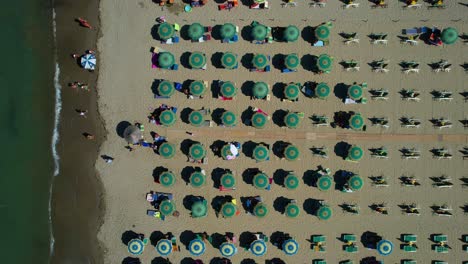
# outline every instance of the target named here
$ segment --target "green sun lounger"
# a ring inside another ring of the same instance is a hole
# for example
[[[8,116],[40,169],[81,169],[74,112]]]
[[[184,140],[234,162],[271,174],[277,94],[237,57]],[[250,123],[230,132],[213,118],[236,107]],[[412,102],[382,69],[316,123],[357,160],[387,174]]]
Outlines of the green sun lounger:
[[[405,242],[416,242],[417,240],[417,235],[411,234],[406,234],[402,235],[402,240]]]
[[[417,250],[416,246],[410,245],[404,245],[403,247],[403,251],[408,252],[416,252]]]
[[[353,234],[342,234],[342,240],[346,242],[355,242],[356,240],[356,236]]]
[[[462,242],[467,243],[468,243],[468,235],[467,234],[463,234],[465,235],[462,235]]]
[[[350,253],[354,253],[358,252],[358,247],[354,245],[345,245],[344,247],[344,251]]]
[[[415,260],[409,259],[411,260],[403,260],[402,259],[401,264],[417,264],[417,261]]]
[[[313,264],[326,264],[327,262],[325,260],[321,259],[315,259],[317,260],[313,260]]]
[[[314,243],[325,242],[326,240],[326,236],[320,235],[312,235],[311,237],[311,241]]]
[[[435,234],[437,235],[433,235],[433,241],[436,242],[446,242],[447,240],[447,235],[439,234]]]
[[[345,261],[340,261],[339,264],[353,264],[355,263],[351,260],[343,260]]]
[[[444,246],[435,245],[434,247],[434,251],[438,253],[448,253],[449,249],[448,247]]]

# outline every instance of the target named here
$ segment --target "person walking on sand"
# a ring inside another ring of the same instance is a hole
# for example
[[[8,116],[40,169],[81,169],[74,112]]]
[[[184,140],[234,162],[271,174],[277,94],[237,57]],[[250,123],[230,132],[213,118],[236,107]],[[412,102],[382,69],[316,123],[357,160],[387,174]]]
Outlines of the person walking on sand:
[[[92,27],[88,22],[88,21],[79,17],[76,20],[78,21],[80,25],[87,28],[92,29]]]
[[[86,114],[88,113],[88,110],[84,110],[76,109],[76,110],[78,113],[80,117],[87,118]]]
[[[86,132],[85,133],[84,131],[83,136],[85,136],[85,138],[89,140],[93,140],[95,138],[94,135]]]
[[[113,162],[114,158],[111,157],[106,155],[103,155],[103,158],[106,163],[111,164]]]

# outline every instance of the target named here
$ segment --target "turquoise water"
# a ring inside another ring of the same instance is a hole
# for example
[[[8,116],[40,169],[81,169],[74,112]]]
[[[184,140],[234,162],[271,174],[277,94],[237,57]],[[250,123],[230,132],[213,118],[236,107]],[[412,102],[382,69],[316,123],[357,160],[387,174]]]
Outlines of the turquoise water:
[[[2,236],[0,240],[0,259],[2,263],[48,263],[50,250],[49,201],[50,184],[53,176],[54,166],[51,153],[51,141],[53,125],[55,94],[53,80],[55,66],[53,38],[51,1],[35,0],[5,1],[0,9],[0,17],[2,36],[0,43],[2,62],[0,68],[0,122],[2,126],[0,136],[3,140],[0,155],[0,228]]]

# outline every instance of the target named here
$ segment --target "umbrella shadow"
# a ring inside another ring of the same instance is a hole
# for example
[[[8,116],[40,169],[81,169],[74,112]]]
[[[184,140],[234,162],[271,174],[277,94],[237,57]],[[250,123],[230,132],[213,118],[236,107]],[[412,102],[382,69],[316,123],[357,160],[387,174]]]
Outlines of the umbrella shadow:
[[[200,201],[200,200],[204,199],[204,198],[200,196],[188,195],[186,196],[185,196],[183,200],[183,204],[185,209],[190,211],[194,202],[196,201]]]
[[[266,264],[286,264],[286,262],[279,258],[274,258],[270,260],[266,260],[265,263]]]
[[[137,233],[131,230],[126,230],[122,235],[121,240],[123,244],[128,245],[128,244],[132,239],[136,239],[140,238],[140,234]]]
[[[345,159],[347,157],[349,148],[352,146],[346,142],[342,141],[336,144],[334,148],[334,152],[337,156],[343,158],[341,159]]]
[[[122,264],[141,264],[141,262],[139,258],[129,257],[127,257],[122,260]]]
[[[240,34],[243,40],[247,41],[251,41],[253,40],[252,35],[252,26],[244,26],[241,30],[241,34]]]
[[[277,231],[273,233],[272,234],[270,238],[271,243],[279,249],[282,250],[282,246],[283,242],[291,238],[290,234],[281,231]]]
[[[342,190],[347,181],[346,177],[343,177],[343,173],[344,174],[350,173],[349,172],[342,170],[337,170],[333,176],[333,177],[335,184],[335,190]]]
[[[361,237],[361,242],[365,248],[375,249],[376,245],[382,238],[381,236],[378,236],[378,234],[374,232],[368,231],[367,231],[363,233]]]
[[[157,40],[161,40],[158,33],[159,25],[161,24],[155,24],[151,29],[151,35],[153,39]]]
[[[255,84],[255,82],[251,81],[247,81],[242,84],[241,89],[242,93],[246,96],[251,97],[253,96],[253,92],[252,91]]]
[[[191,241],[197,238],[195,233],[194,232],[189,230],[186,230],[181,233],[179,238],[180,238],[181,243],[188,249],[188,247]]]
[[[155,257],[151,262],[151,264],[171,264],[171,263],[168,258],[159,257]]]
[[[211,84],[211,90],[213,99],[214,98],[218,98],[220,94],[220,81],[218,80],[213,80]]]
[[[257,168],[247,168],[242,174],[243,181],[247,184],[252,185],[253,183],[253,179],[256,174],[262,172]]]
[[[189,121],[189,115],[195,110],[187,107],[183,109],[180,114],[180,117],[182,121],[183,122],[187,124],[191,123]]]
[[[284,91],[286,84],[281,82],[277,82],[279,83],[275,83],[272,87],[272,92],[274,96],[280,99],[284,99]]]
[[[248,259],[244,259],[239,263],[242,264],[256,264],[258,263],[254,260],[249,258]]]
[[[221,185],[221,176],[227,171],[226,169],[217,167],[218,168],[213,169],[211,175],[211,176],[213,183],[213,187],[218,189]]]
[[[280,109],[274,112],[272,116],[273,123],[279,126],[280,127],[285,127],[286,125],[284,121],[284,119],[288,112],[284,110]]]
[[[224,68],[221,61],[223,54],[222,52],[216,52],[212,55],[211,59],[211,63],[214,67],[219,69],[220,68]]]
[[[285,187],[284,183],[285,179],[291,171],[287,171],[283,169],[277,169],[273,174],[273,179],[275,184]]]
[[[210,144],[210,148],[215,156],[222,157],[221,152],[222,147],[229,143],[228,142],[221,140],[217,140],[213,142],[211,146]]]
[[[280,158],[284,158],[284,151],[287,146],[292,145],[288,142],[282,141],[278,141],[274,143],[273,146],[272,150],[274,154],[275,155]]]
[[[159,182],[160,175],[164,172],[166,172],[169,170],[166,168],[161,166],[157,166],[159,167],[156,167],[153,171],[152,175],[155,182]]]
[[[247,53],[242,56],[240,61],[243,67],[249,69],[253,68],[253,66],[252,62],[254,55],[253,53]]]
[[[191,146],[197,142],[190,139],[184,139],[180,144],[180,149],[184,155],[189,155],[189,150]]]
[[[181,174],[182,179],[186,182],[187,186],[190,182],[190,177],[192,173],[196,171],[200,171],[202,169],[198,168],[196,168],[189,166],[187,166],[182,169]]]
[[[255,112],[253,111],[252,107],[250,107],[248,108],[242,112],[241,116],[241,120],[243,124],[249,126],[251,125],[251,121],[252,117]]]
[[[194,80],[188,79],[190,80],[186,80],[182,82],[182,89],[179,91],[183,93],[186,91],[189,91],[190,90],[190,86],[193,81],[194,83]]]
[[[188,31],[190,25],[185,25],[183,26],[182,26],[180,30],[180,34],[181,38],[188,41],[189,40],[191,40],[189,36]]]
[[[273,27],[271,31],[271,35],[275,41],[280,42],[285,42],[284,38],[283,37],[284,32],[286,28],[287,27]]]
[[[285,68],[284,62],[286,55],[282,54],[277,54],[273,56],[271,61],[274,68],[275,68],[279,70],[283,70],[281,69]]]
[[[311,198],[309,198],[305,200],[303,204],[303,208],[306,213],[310,215],[315,215],[318,209],[319,207],[320,209],[320,200],[315,199]]]
[[[315,40],[314,33],[314,28],[310,26],[305,26],[307,27],[304,27],[301,33],[301,35],[305,42],[307,42],[311,44],[314,43],[314,38]]]
[[[304,172],[303,176],[303,180],[304,184],[305,184],[311,187],[316,186],[318,178],[318,176],[317,171],[313,170],[308,170]]]
[[[347,93],[349,86],[349,85],[343,83],[340,83],[336,84],[333,91],[336,97],[343,101],[347,98]]]
[[[188,69],[189,69],[193,68],[190,65],[189,60],[191,53],[192,52],[186,52],[182,53],[182,54],[180,58],[180,62],[182,66]]]
[[[286,206],[288,205],[291,200],[291,199],[281,196],[277,198],[276,198],[273,204],[274,209],[278,212],[282,214],[284,214]]]
[[[215,25],[212,29],[211,35],[213,39],[218,40],[222,40],[221,34],[221,30],[222,26],[220,25]],[[223,0],[219,1],[222,2],[226,2]]]
[[[192,264],[196,263],[196,260],[192,258],[188,257],[185,257],[185,258],[181,260],[180,264]]]
[[[213,233],[211,236],[211,243],[214,248],[219,249],[222,243],[226,242],[226,238],[225,235],[218,233]]]
[[[116,127],[116,132],[119,137],[124,138],[124,132],[126,128],[132,125],[130,122],[126,121],[121,121],[121,123],[120,121]]]
[[[315,62],[316,61],[315,56],[309,54],[305,54],[301,59],[301,65],[304,69],[305,70],[309,71],[313,71],[316,69]]]
[[[257,143],[252,141],[246,141],[242,146],[242,151],[245,156],[252,158],[253,156],[253,151],[256,146],[260,144]]]
[[[239,246],[243,248],[249,248],[251,243],[256,240],[256,236],[251,232],[248,231],[241,233],[239,237]]]
[[[156,79],[152,82],[151,86],[151,90],[153,94],[157,95],[159,94],[158,91],[158,87],[162,80],[158,79]]]
[[[150,237],[150,241],[151,245],[156,246],[158,242],[159,240],[160,242],[160,240],[165,238],[165,234],[164,234],[160,231],[155,231],[151,233]]]
[[[217,196],[213,198],[211,205],[213,209],[214,210],[218,213],[221,209],[221,207],[225,202],[229,202],[232,200],[232,196],[228,195],[224,195],[226,196]]]
[[[226,109],[222,108],[217,108],[213,111],[212,112],[212,116],[211,114],[212,119],[217,125],[221,125],[222,123],[222,115],[225,111],[226,113]]]

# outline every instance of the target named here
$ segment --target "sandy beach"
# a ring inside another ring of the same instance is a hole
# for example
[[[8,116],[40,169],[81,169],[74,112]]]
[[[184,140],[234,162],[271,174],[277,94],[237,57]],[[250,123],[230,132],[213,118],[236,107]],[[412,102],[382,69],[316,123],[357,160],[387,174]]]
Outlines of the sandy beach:
[[[99,59],[98,104],[108,134],[99,154],[115,157],[113,164],[107,164],[101,159],[97,160],[96,167],[104,187],[105,214],[98,238],[104,245],[104,263],[121,263],[129,254],[121,236],[127,230],[145,234],[149,239],[153,231],[172,232],[179,240],[184,231],[216,233],[232,232],[239,237],[244,232],[262,232],[269,236],[278,231],[287,232],[301,244],[298,254],[289,257],[269,242],[266,256],[257,257],[242,249],[231,259],[233,263],[263,263],[277,257],[288,263],[310,263],[315,259],[324,259],[330,264],[351,258],[356,263],[364,257],[374,256],[388,263],[399,263],[403,259],[414,259],[421,263],[442,260],[457,264],[468,259],[460,240],[467,217],[461,208],[466,202],[466,191],[460,178],[467,177],[468,164],[459,151],[468,144],[468,134],[459,121],[468,117],[468,107],[460,94],[468,89],[464,83],[468,77],[461,65],[468,61],[467,48],[460,40],[453,45],[431,46],[420,42],[418,46],[401,45],[398,37],[402,29],[422,26],[453,27],[461,34],[468,31],[466,16],[467,7],[456,2],[447,2],[445,10],[429,10],[425,7],[415,10],[404,10],[402,2],[390,2],[387,9],[370,9],[371,3],[362,1],[359,8],[344,10],[339,1],[329,1],[324,8],[309,8],[308,2],[298,0],[298,7],[282,8],[279,1],[272,1],[270,10],[250,10],[243,4],[230,11],[218,11],[214,1],[189,13],[182,13],[180,1],[172,8],[162,8],[148,0],[136,2],[100,0],[101,37],[98,42]],[[206,26],[215,26],[230,22],[242,29],[254,20],[271,27],[297,25],[307,40],[310,28],[332,20],[330,46],[314,47],[302,37],[295,43],[252,44],[241,36],[238,43],[226,44],[214,39],[201,44],[182,39],[176,45],[165,45],[154,39],[157,24],[155,19],[163,14],[169,23],[179,23],[182,27],[198,21]],[[217,140],[247,142],[264,142],[272,145],[279,141],[291,142],[300,148],[300,161],[286,161],[272,154],[269,161],[258,163],[243,153],[235,160],[225,161],[208,149],[208,162],[199,166],[207,172],[207,184],[199,189],[187,185],[180,176],[184,168],[194,166],[181,151],[181,144],[188,140],[198,141],[208,148]],[[235,128],[215,127],[196,128],[182,121],[179,114],[186,108],[203,108],[232,110],[239,117],[249,106],[258,107],[274,117],[278,110],[305,112],[300,128],[294,130],[279,126],[271,120],[262,131],[240,123]],[[303,83],[307,81],[326,82],[332,87],[367,82],[369,89],[389,89],[388,101],[370,101],[366,104],[345,105],[335,94],[342,92],[336,88],[327,100],[310,99],[301,94],[298,102],[283,102],[276,96],[284,83],[294,82]],[[229,194],[240,200],[244,197],[260,195],[271,211],[263,220],[244,213],[230,219],[217,218],[211,205],[206,218],[193,219],[184,205],[184,198],[189,195],[202,196],[210,203],[215,197]],[[250,53],[264,53],[274,58],[278,54],[298,53],[299,57],[327,53],[335,58],[331,74],[316,75],[300,66],[298,72],[284,74],[274,65],[269,73],[250,72],[241,61]],[[234,82],[240,90],[233,101],[216,100],[209,90],[203,99],[189,100],[184,94],[176,92],[170,99],[154,99],[154,82],[157,78],[181,83],[187,80],[204,80],[210,83],[217,80]],[[150,131],[156,131],[178,147],[173,159],[163,159],[150,149],[140,148],[130,152],[125,148],[127,142],[117,134],[117,126],[124,121],[132,123],[139,122],[145,125],[144,137],[150,141]],[[308,184],[311,172],[319,166],[330,168],[333,174],[342,169],[361,175],[365,182],[362,190],[350,193],[333,190],[322,192]],[[298,188],[292,192],[274,182],[270,191],[258,190],[243,180],[243,172],[249,168],[258,168],[271,177],[278,170],[294,171],[301,180]],[[368,250],[358,241],[359,252],[352,254],[342,251],[343,243],[337,239],[343,233],[353,233],[360,237],[365,231],[372,231],[393,242],[396,247],[390,256],[382,257],[374,250]],[[308,116],[322,114],[331,118],[336,111],[359,111],[366,119],[367,131],[363,132],[327,127],[314,128]],[[164,222],[147,216],[145,211],[152,208],[144,197],[150,190],[173,193],[179,217],[168,217]],[[148,123],[147,116],[162,103],[178,107],[178,119],[174,126],[167,128]],[[158,47],[173,53],[179,66],[177,71],[151,69],[151,47]],[[212,171],[218,168],[232,169],[239,184],[234,192],[221,192],[213,186]],[[360,145],[366,152],[360,163],[347,162],[332,151],[339,142]],[[251,100],[245,93],[246,81],[264,81],[272,87],[271,101]],[[228,51],[237,53],[240,61],[238,70],[230,70],[214,67],[211,60],[214,53]],[[208,65],[205,71],[188,69],[180,61],[181,56],[194,51],[206,53]],[[275,209],[279,196],[296,200],[302,210],[298,218],[288,218]],[[161,165],[177,175],[175,186],[166,189],[153,180],[153,170]],[[326,222],[309,213],[312,200],[324,200],[333,208],[333,217]],[[431,248],[430,234],[443,233],[449,236],[450,254],[435,253]],[[400,251],[400,234],[413,233],[418,235],[418,250],[415,254]],[[398,64],[404,60],[415,60],[421,63],[420,74],[404,75]],[[313,252],[310,248],[310,235],[327,235],[326,252]],[[430,177],[449,175],[455,184],[452,188],[434,189]],[[421,90],[421,102],[402,101],[398,92],[404,88]],[[427,64],[446,59],[453,65],[449,73],[434,74]],[[168,257],[172,263],[190,263],[190,254],[182,243],[180,252],[174,252]],[[368,63],[382,58],[390,60],[387,74],[373,73]],[[413,116],[423,120],[419,129],[401,128],[399,122],[401,116]],[[403,160],[399,150],[404,147],[416,147],[422,152],[420,160]],[[434,216],[430,207],[436,204],[449,204],[453,209],[453,217]],[[445,146],[455,156],[450,160],[434,160],[430,149]],[[454,99],[449,102],[432,101],[431,90],[452,90]],[[421,209],[421,216],[402,215],[399,204],[415,202]],[[374,116],[388,116],[391,128],[385,129],[371,126],[367,119]],[[382,146],[388,147],[390,158],[383,160],[371,158],[368,149]],[[446,116],[455,124],[449,129],[434,129],[429,120]],[[388,45],[371,45],[367,34],[388,32]],[[361,67],[359,72],[345,72],[338,62],[351,59],[359,61]],[[345,214],[338,205],[345,202],[358,203],[361,209],[360,215]],[[344,45],[339,32],[358,32],[360,44]],[[159,263],[153,259],[160,256],[149,244],[140,257],[143,263]],[[420,180],[421,187],[402,187],[398,178],[402,176],[414,176]],[[328,159],[313,157],[310,148],[314,146],[326,146],[330,151]],[[390,215],[379,215],[369,208],[371,203],[387,202]],[[369,177],[385,175],[390,186],[383,188],[372,187]],[[199,258],[206,263],[220,255],[219,250],[208,245],[205,254]]]

